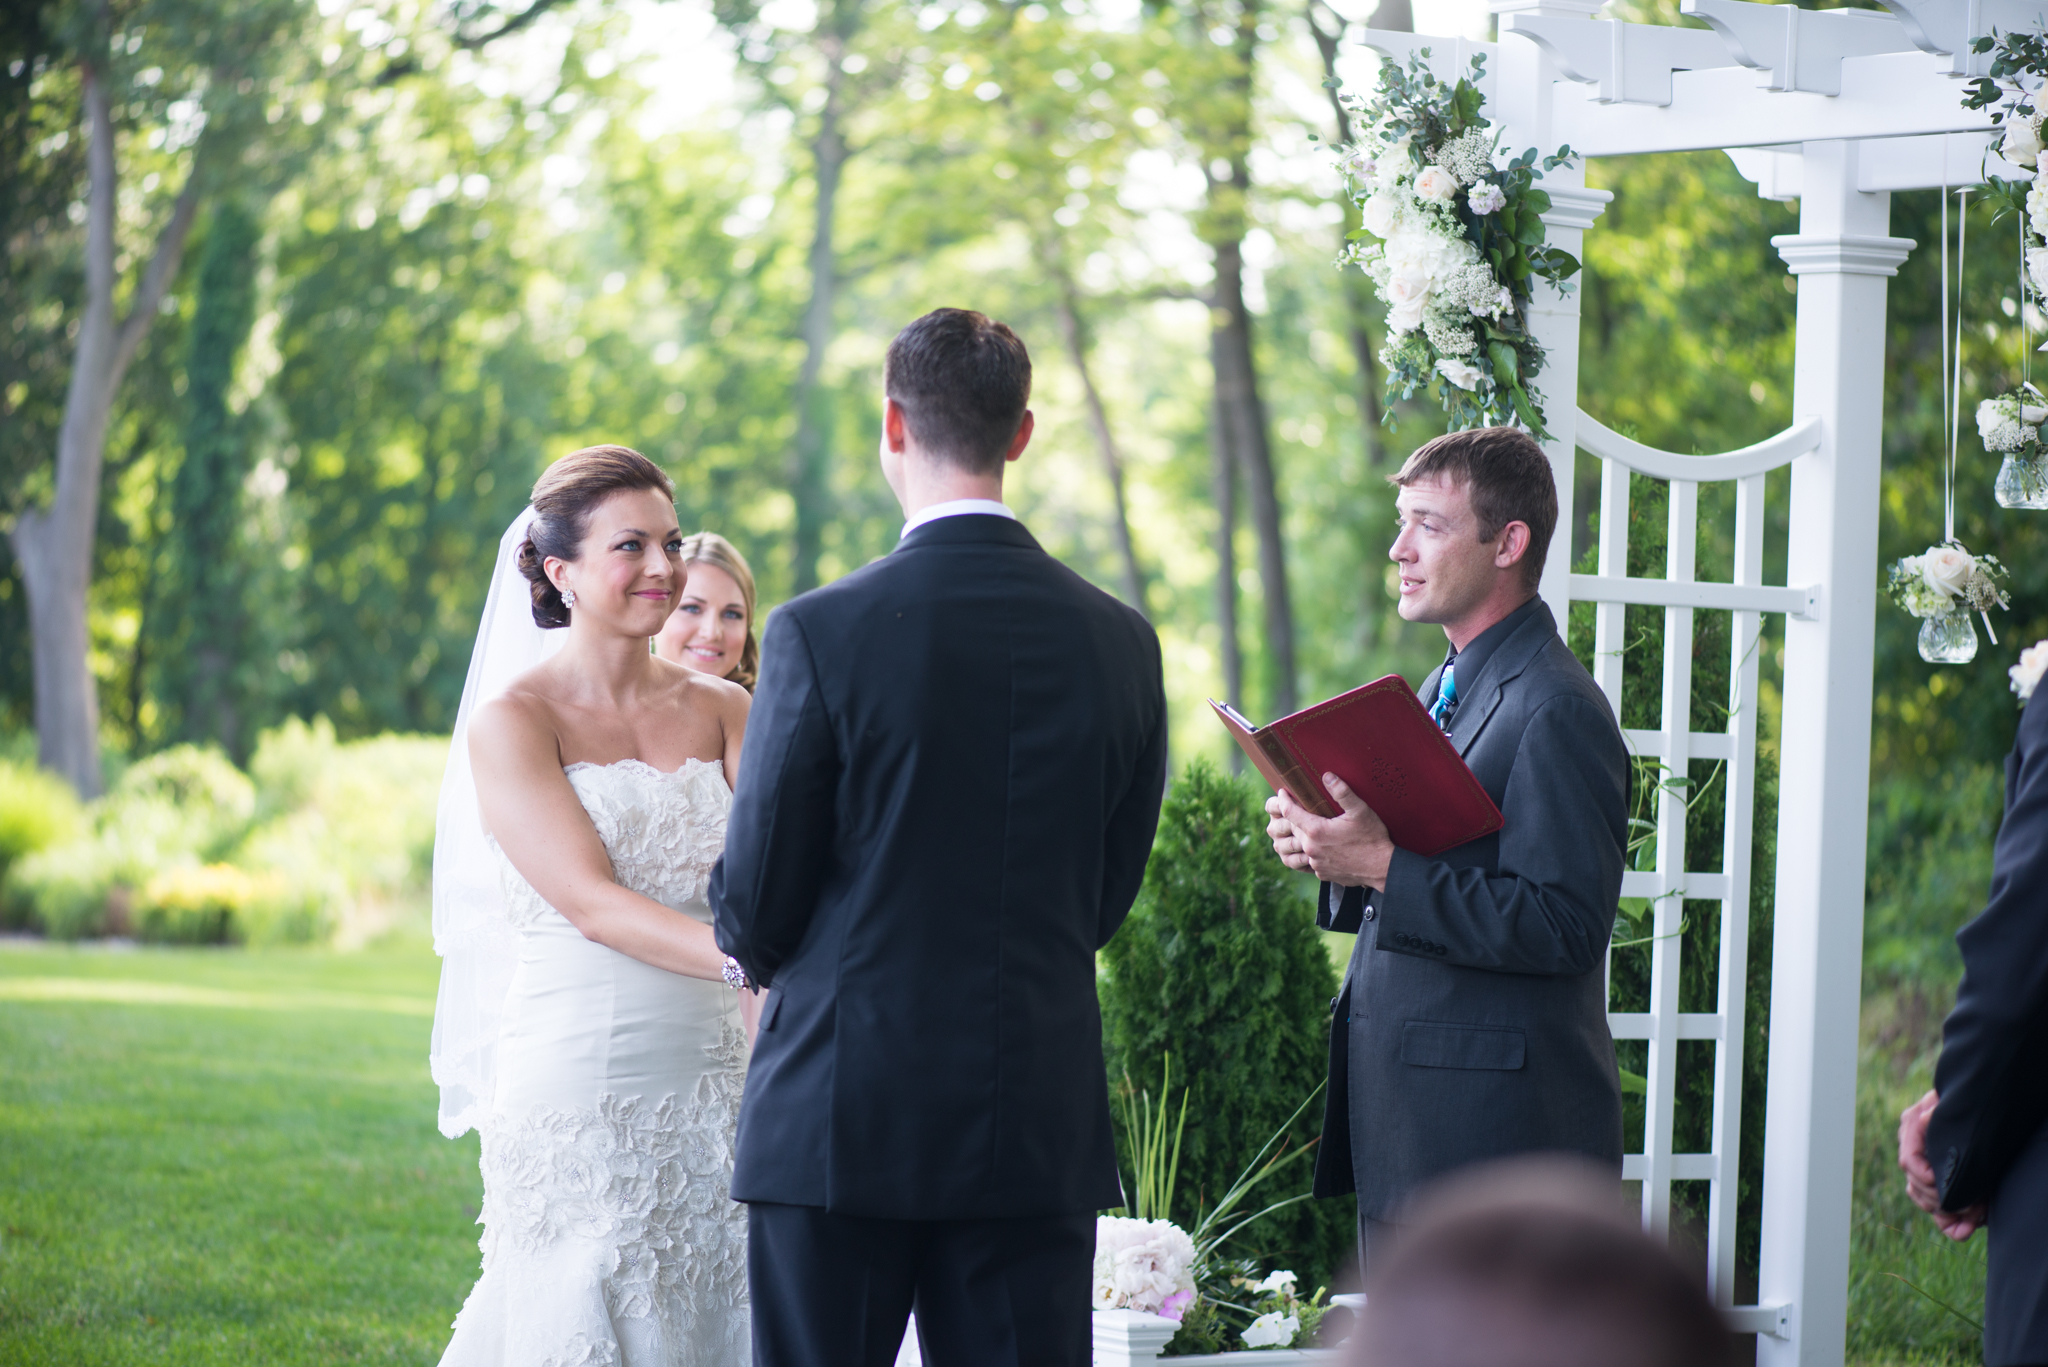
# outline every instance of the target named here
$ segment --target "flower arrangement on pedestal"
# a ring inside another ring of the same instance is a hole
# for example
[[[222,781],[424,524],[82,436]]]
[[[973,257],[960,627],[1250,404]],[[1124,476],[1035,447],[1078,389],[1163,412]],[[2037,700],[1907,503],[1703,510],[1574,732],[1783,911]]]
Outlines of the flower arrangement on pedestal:
[[[1195,1296],[1194,1267],[1197,1249],[1187,1232],[1169,1221],[1103,1216],[1098,1218],[1091,1303],[1096,1310],[1129,1308],[1180,1321]]]
[[[1546,245],[1542,216],[1551,201],[1533,182],[1573,157],[1568,146],[1541,161],[1532,148],[1497,166],[1498,130],[1480,114],[1484,54],[1474,56],[1470,76],[1446,85],[1427,68],[1425,47],[1405,67],[1384,63],[1373,98],[1344,97],[1364,133],[1340,162],[1363,222],[1343,260],[1356,264],[1373,280],[1388,309],[1388,341],[1381,353],[1389,402],[1435,383],[1452,428],[1517,424],[1547,439],[1540,394],[1532,384],[1546,357],[1528,328],[1533,282],[1541,278],[1559,286],[1580,268],[1571,254]]]
[[[1950,542],[1892,563],[1886,588],[1895,603],[1922,621],[1918,645],[1922,658],[1935,663],[1965,663],[1974,658],[1979,644],[1969,615],[1974,612],[1984,616],[1987,633],[1991,632],[1988,610],[2009,607],[2009,595],[1997,582],[2008,573],[1994,556],[1972,556],[1959,542]]]

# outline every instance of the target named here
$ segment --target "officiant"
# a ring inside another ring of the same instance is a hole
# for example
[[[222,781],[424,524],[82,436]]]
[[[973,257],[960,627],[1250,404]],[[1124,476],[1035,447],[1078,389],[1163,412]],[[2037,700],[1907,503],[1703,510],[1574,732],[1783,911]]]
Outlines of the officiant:
[[[1395,475],[1400,616],[1441,626],[1450,644],[1418,695],[1504,816],[1499,831],[1429,857],[1395,846],[1383,821],[1334,774],[1322,778],[1343,814],[1320,819],[1283,792],[1269,802],[1269,834],[1282,861],[1321,879],[1318,925],[1358,936],[1333,1010],[1326,1112],[1313,1189],[1318,1197],[1357,1192],[1363,1259],[1421,1185],[1453,1168],[1526,1151],[1569,1151],[1620,1170],[1622,1151],[1620,1083],[1607,1020],[1605,960],[1624,869],[1628,760],[1608,699],[1560,637],[1558,621],[1536,590],[1559,514],[1551,467],[1535,440],[1516,428],[1455,431],[1421,446]]]

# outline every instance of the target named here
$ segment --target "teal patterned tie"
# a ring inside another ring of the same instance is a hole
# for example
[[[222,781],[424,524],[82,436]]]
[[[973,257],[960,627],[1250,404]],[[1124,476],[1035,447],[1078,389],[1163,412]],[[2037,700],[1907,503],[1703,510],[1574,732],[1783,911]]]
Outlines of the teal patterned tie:
[[[1429,713],[1440,729],[1449,730],[1449,717],[1454,712],[1458,699],[1454,670],[1455,660],[1446,662],[1441,672],[1438,696]]]

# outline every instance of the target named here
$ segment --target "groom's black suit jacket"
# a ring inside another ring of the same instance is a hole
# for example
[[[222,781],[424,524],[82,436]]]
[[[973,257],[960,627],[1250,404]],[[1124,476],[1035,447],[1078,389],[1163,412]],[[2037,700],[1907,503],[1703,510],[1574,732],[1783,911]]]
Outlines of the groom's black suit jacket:
[[[820,1207],[841,1215],[948,1220],[1064,1214],[1120,1205],[1095,991],[1095,953],[1120,926],[1138,891],[1160,809],[1166,766],[1166,723],[1158,639],[1144,619],[1049,557],[1017,521],[962,514],[917,527],[890,556],[783,606],[770,619],[723,858],[709,885],[718,944],[768,989],[740,1116],[732,1194],[737,1200]]]

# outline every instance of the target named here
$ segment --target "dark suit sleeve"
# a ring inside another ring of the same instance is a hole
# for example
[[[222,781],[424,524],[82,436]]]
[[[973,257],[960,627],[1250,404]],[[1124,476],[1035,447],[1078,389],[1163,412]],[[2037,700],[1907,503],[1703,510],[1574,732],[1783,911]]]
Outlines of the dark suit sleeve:
[[[1150,707],[1153,719],[1151,730],[1141,749],[1129,785],[1112,810],[1105,829],[1102,886],[1096,948],[1106,945],[1123,923],[1139,891],[1156,832],[1167,777],[1168,755],[1167,723],[1156,636],[1150,639],[1153,662]]]
[[[2048,1046],[2048,705],[2035,698],[2026,706],[2012,760],[2006,813],[1995,844],[1992,885],[1986,908],[1956,934],[1965,967],[1955,1007],[1947,1019],[1933,1084],[1941,1099],[1929,1122],[1926,1151],[1941,1183],[1943,1207],[1957,1212],[1992,1197],[2022,1147],[2048,1120],[2048,1086],[2043,1085],[2042,1049]]]
[[[836,743],[818,688],[816,668],[800,624],[786,610],[772,619],[763,646],[761,674],[750,714],[725,852],[713,870],[707,895],[714,912],[714,936],[721,950],[739,961],[755,985],[766,987],[800,944],[813,918],[835,841],[835,800],[840,764]]]
[[[1397,848],[1379,909],[1378,949],[1488,970],[1541,975],[1580,975],[1600,965],[1612,930],[1623,874],[1627,762],[1610,715],[1590,699],[1567,694],[1542,703],[1530,718],[1520,741],[1501,806],[1503,818],[1496,872],[1444,863]]]

